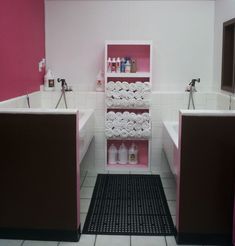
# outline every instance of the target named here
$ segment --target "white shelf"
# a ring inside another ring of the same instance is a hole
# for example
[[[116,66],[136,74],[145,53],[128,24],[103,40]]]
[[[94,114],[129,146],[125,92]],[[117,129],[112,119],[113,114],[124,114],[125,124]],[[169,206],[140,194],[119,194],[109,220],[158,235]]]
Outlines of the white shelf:
[[[127,137],[129,138],[117,137],[112,137],[110,138],[106,137],[106,140],[114,140],[125,141],[129,141],[127,140],[132,141],[148,141],[152,138],[150,137],[146,138],[146,137],[137,138],[136,136],[136,138],[132,137],[134,138]]]
[[[152,41],[150,40],[106,40],[105,43],[107,45],[133,45],[131,46],[136,45],[152,45]]]
[[[148,72],[144,72],[128,73],[118,73],[115,72],[111,73],[106,73],[106,77],[111,77],[115,78],[120,77],[129,78],[133,77],[134,78],[138,78],[138,77],[140,78],[145,77],[149,78],[150,77],[150,73]]]

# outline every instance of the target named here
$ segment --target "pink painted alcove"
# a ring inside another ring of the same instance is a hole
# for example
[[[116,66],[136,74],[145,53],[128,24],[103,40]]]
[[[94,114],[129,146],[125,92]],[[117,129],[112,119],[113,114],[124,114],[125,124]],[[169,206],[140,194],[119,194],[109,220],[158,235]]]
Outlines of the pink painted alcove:
[[[1,36],[0,41],[0,69],[1,73],[0,82],[0,101],[4,100],[39,90],[41,84],[43,80],[44,71],[39,72],[38,68],[38,64],[41,59],[45,57],[45,30],[44,7],[44,0],[2,0],[0,3],[0,32]]]

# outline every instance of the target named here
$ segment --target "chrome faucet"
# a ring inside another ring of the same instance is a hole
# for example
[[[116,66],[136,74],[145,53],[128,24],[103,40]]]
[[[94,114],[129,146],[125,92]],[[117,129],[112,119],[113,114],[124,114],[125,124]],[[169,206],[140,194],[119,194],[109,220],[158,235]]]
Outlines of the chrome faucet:
[[[194,99],[193,96],[193,92],[197,92],[195,85],[196,82],[200,83],[198,82],[200,82],[200,78],[196,79],[192,79],[192,80],[186,88],[186,90],[184,91],[189,92],[189,98],[188,105],[188,109],[190,109],[190,105],[192,101],[193,110],[194,109],[195,109]]]

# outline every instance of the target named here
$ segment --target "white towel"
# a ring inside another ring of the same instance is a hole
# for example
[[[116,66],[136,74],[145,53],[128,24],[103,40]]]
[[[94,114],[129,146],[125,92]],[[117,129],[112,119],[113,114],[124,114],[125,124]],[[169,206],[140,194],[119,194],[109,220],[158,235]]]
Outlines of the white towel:
[[[134,91],[136,90],[136,86],[135,83],[130,83],[129,86],[129,91],[135,92]]]
[[[112,96],[112,92],[109,90],[106,91],[106,96],[107,98],[111,98]]]
[[[128,134],[127,130],[123,129],[122,128],[120,135],[122,138],[127,138],[129,134]]]
[[[114,90],[115,86],[115,83],[113,81],[109,81],[107,84],[107,89],[111,91]]]
[[[128,91],[128,95],[127,95],[129,99],[134,99],[135,95],[133,91]]]
[[[136,123],[141,124],[144,122],[144,118],[143,118],[142,114],[137,114],[136,117],[136,121],[135,119]]]
[[[134,128],[134,122],[133,121],[129,121],[126,126],[126,130],[129,132],[133,130]]]
[[[150,119],[150,114],[147,112],[143,113],[142,112],[142,117],[143,117],[145,121],[149,121]]]
[[[121,131],[119,129],[115,128],[111,131],[113,131],[113,135],[116,137],[120,136]]]
[[[152,128],[151,127],[150,123],[148,121],[144,121],[142,124],[142,129],[145,130]]]
[[[124,129],[126,129],[128,121],[123,119],[121,121],[121,127]]]
[[[143,106],[147,107],[150,106],[150,100],[143,100]]]
[[[136,99],[132,98],[134,99],[129,99],[129,106],[131,107],[135,107],[136,105]]]
[[[136,136],[137,138],[141,138],[142,136],[142,130],[138,130],[137,132],[136,130]]]
[[[115,89],[118,91],[122,89],[122,83],[119,81],[118,80],[115,84]]]
[[[124,111],[123,114],[123,119],[125,120],[129,120],[130,114],[130,112],[126,111]]]
[[[106,102],[107,107],[109,107],[113,106],[113,99],[112,98],[108,98],[107,97]]]
[[[133,130],[129,132],[129,136],[134,138],[135,136],[136,138],[136,132],[137,131]]]
[[[129,120],[135,121],[136,119],[136,114],[133,112],[131,112],[129,116]]]
[[[150,129],[144,129],[142,132],[142,136],[148,138],[151,136],[151,132]]]
[[[143,100],[141,98],[137,98],[135,103],[137,107],[142,107],[143,105]]]
[[[107,120],[115,120],[116,118],[116,113],[113,111],[109,111],[106,115]]]
[[[138,91],[134,92],[134,98],[137,99],[141,99],[142,95],[142,93]]]
[[[138,80],[135,84],[136,90],[140,92],[141,91],[143,90],[144,86],[143,82],[139,81]]]
[[[106,130],[107,129],[112,129],[114,127],[113,122],[114,122],[116,121],[107,120],[105,123]]]
[[[137,123],[134,124],[134,129],[137,131],[141,130],[142,128],[141,124]]]
[[[120,112],[116,112],[116,119],[119,121],[121,121],[123,117],[122,113]]]
[[[116,90],[115,90],[111,92],[113,98],[116,99],[120,99],[120,92]]]
[[[109,138],[113,137],[113,130],[111,129],[106,129],[105,131],[105,135],[108,139]]]
[[[126,91],[129,90],[129,83],[125,81],[123,82],[122,83],[122,89]]]
[[[121,104],[123,108],[127,108],[129,105],[129,101],[126,99],[121,99]]]

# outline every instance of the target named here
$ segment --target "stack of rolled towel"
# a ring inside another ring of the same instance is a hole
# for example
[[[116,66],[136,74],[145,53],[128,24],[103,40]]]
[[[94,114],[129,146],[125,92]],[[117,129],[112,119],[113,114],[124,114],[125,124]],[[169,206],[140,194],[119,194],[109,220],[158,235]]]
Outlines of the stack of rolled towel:
[[[137,114],[133,112],[123,111],[125,112],[118,112],[110,111],[106,113],[105,130],[105,134],[107,138],[113,138],[117,137],[126,138],[147,138],[151,137],[151,131],[150,116],[148,112],[140,113],[142,114]]]
[[[111,81],[107,83],[106,90],[106,103],[107,107],[120,107],[124,108],[133,107],[145,107],[149,106],[149,105],[151,86],[149,82],[144,82],[138,81],[134,83],[122,82],[119,81],[115,82]]]

